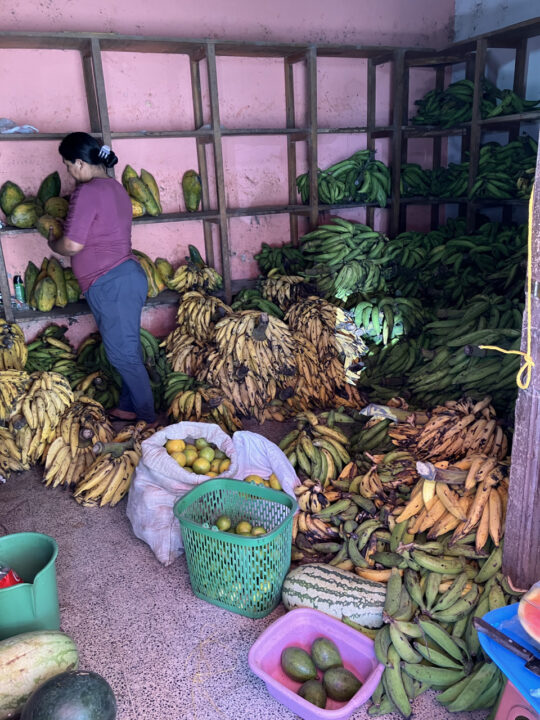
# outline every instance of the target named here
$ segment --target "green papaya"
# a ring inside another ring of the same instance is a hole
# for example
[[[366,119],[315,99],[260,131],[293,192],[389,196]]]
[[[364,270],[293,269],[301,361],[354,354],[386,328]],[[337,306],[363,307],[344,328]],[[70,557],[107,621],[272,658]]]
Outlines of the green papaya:
[[[7,216],[11,214],[15,207],[23,202],[24,198],[24,194],[20,187],[11,181],[6,181],[0,189],[0,206],[5,214]]]
[[[80,298],[80,286],[75,278],[66,278],[66,283],[67,302],[70,303],[77,302]]]
[[[47,267],[47,275],[54,281],[56,288],[56,305],[64,308],[68,301],[64,273],[63,268],[55,257],[50,257]]]
[[[129,192],[129,188],[128,183],[130,179],[139,177],[133,167],[129,165],[126,165],[122,174],[121,181],[125,189]]]
[[[38,191],[38,198],[41,202],[44,205],[49,198],[53,197],[57,197],[60,195],[61,187],[61,182],[60,177],[57,171],[54,171],[43,180]]]
[[[187,170],[182,177],[182,187],[185,205],[188,212],[194,212],[198,210],[201,198],[202,188],[200,177],[195,170]]]
[[[132,217],[135,218],[143,216],[146,212],[146,208],[145,208],[144,204],[135,199],[134,197],[130,196],[132,207]]]
[[[45,214],[52,216],[54,218],[61,219],[65,219],[68,213],[69,207],[69,203],[65,198],[61,197],[52,197],[47,200],[44,207]]]
[[[37,309],[42,312],[50,312],[55,305],[57,292],[56,285],[53,279],[48,276],[46,276],[37,282],[34,291],[34,297]]]
[[[38,216],[44,215],[44,207],[42,203],[37,196],[33,195],[27,195],[24,199],[24,203],[31,203],[35,205]]]
[[[43,215],[36,221],[36,227],[42,236],[48,239],[50,229],[52,228],[55,241],[61,238],[63,234],[63,226],[59,220],[49,215]]]
[[[31,296],[38,276],[40,271],[35,264],[30,260],[25,270],[24,279],[24,285],[25,289],[26,297],[29,300]]]
[[[19,228],[29,228],[34,227],[38,219],[38,212],[35,204],[31,202],[25,202],[16,206],[9,217],[8,222],[12,225]]]
[[[156,216],[160,213],[159,209],[149,189],[141,179],[137,178],[131,178],[128,182],[128,191],[131,196],[140,202],[144,204],[145,208],[149,215]]]
[[[162,211],[162,207],[160,201],[160,195],[158,186],[153,175],[144,169],[141,169],[141,173],[140,177],[149,190],[157,206],[160,214]]]
[[[156,258],[154,264],[157,270],[163,281],[163,282],[167,283],[169,279],[173,276],[174,272],[173,268],[169,261],[163,258]]]

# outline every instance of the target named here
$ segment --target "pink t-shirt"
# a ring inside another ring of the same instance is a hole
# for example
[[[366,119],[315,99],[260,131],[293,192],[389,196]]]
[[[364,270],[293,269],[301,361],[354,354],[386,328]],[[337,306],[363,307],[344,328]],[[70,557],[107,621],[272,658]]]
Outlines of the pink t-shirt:
[[[112,178],[95,178],[90,181],[78,185],[70,197],[70,205],[63,232],[67,238],[84,246],[82,250],[71,258],[71,265],[82,291],[85,292],[99,277],[128,259],[136,259],[131,250],[131,236],[132,208],[129,196],[121,184]]]

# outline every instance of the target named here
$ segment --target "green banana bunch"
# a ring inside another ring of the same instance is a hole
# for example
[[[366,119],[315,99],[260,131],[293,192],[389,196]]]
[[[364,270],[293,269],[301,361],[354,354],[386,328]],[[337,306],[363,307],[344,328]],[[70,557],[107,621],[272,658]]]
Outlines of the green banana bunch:
[[[195,379],[183,373],[177,372],[170,372],[166,378],[164,390],[164,399],[166,404],[169,406],[176,395],[185,391],[195,389],[199,387],[205,387],[204,383],[200,383]]]
[[[418,163],[405,163],[401,166],[400,193],[402,197],[424,196],[425,197],[431,195],[432,177],[432,171],[428,169],[423,169]]]
[[[74,350],[70,343],[64,337],[67,330],[67,326],[59,326],[55,324],[51,324],[42,331],[35,340],[27,345],[28,354],[25,369],[26,372],[44,371],[48,372],[52,370],[55,365],[62,361],[74,362],[76,357]]]
[[[412,331],[416,330],[422,327],[425,321],[425,314],[419,300],[400,297],[393,298],[387,297],[376,300],[368,300],[360,302],[353,310],[356,325],[362,328],[367,340],[377,344],[387,345],[391,340],[410,335]]]
[[[306,268],[306,261],[300,249],[289,243],[273,247],[266,243],[262,243],[260,251],[254,257],[262,274],[267,275],[274,267],[282,274],[297,274]]]
[[[255,289],[243,289],[234,297],[231,305],[232,311],[249,310],[258,310],[274,316],[280,319],[284,318],[284,312],[274,303],[262,296],[259,290]]]

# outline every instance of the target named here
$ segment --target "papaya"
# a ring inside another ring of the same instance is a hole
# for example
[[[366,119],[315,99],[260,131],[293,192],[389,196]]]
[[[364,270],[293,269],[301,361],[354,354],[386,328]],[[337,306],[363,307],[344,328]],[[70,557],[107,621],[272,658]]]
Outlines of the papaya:
[[[44,207],[42,203],[37,196],[33,195],[26,195],[23,202],[27,203],[31,203],[35,205],[38,216],[44,215]]]
[[[189,212],[194,212],[198,210],[201,198],[202,188],[200,177],[195,170],[187,170],[182,177],[182,188],[186,210]]]
[[[24,279],[24,283],[26,295],[27,299],[29,300],[31,296],[38,276],[40,271],[35,264],[30,260],[25,270]]]
[[[53,228],[54,239],[57,240],[61,238],[63,234],[63,227],[61,222],[57,219],[49,215],[43,215],[36,221],[36,227],[42,236],[48,239],[49,235],[49,230]]]
[[[34,298],[37,309],[42,312],[49,312],[55,306],[57,290],[55,282],[51,277],[45,276],[36,283],[34,290]]]
[[[56,305],[64,308],[68,301],[67,294],[66,285],[63,268],[55,257],[50,257],[47,267],[47,274],[54,282],[56,286]]]
[[[46,271],[48,263],[48,258],[46,257],[44,257],[42,261],[42,263],[40,267],[40,272]]]
[[[60,177],[57,171],[54,171],[43,180],[38,191],[38,198],[41,202],[44,205],[49,198],[60,196],[61,186],[61,182]]]
[[[7,181],[0,187],[0,206],[6,216],[10,215],[17,205],[22,203],[24,199],[24,194],[20,187],[11,181]]]
[[[134,197],[130,196],[132,207],[132,216],[134,218],[143,216],[146,212],[146,208],[145,208],[144,204],[135,199]]]
[[[66,286],[67,302],[70,303],[77,302],[80,298],[80,287],[76,279],[74,278],[66,278]]]
[[[166,259],[162,258],[156,258],[154,264],[160,276],[165,283],[167,283],[173,275],[174,271],[172,265]]]
[[[47,200],[44,206],[45,215],[46,214],[54,218],[61,219],[65,219],[68,213],[69,207],[69,203],[65,198],[61,197],[52,197]]]
[[[162,211],[162,207],[160,201],[160,195],[158,186],[153,175],[144,169],[141,169],[140,177],[149,190],[157,206],[160,214]]]
[[[133,167],[128,164],[124,169],[121,179],[122,184],[128,193],[129,191],[128,183],[131,178],[138,178],[137,174]]]
[[[132,250],[133,254],[137,257],[147,277],[148,283],[148,290],[147,297],[156,297],[166,286],[159,274],[154,264],[146,254],[137,250]]]
[[[139,178],[131,178],[128,182],[128,191],[131,196],[140,202],[143,203],[149,215],[155,216],[159,215],[159,209],[150,191],[143,181]]]
[[[19,228],[29,228],[34,227],[38,219],[38,212],[34,203],[30,202],[25,202],[16,206],[9,217],[8,222],[12,225]]]

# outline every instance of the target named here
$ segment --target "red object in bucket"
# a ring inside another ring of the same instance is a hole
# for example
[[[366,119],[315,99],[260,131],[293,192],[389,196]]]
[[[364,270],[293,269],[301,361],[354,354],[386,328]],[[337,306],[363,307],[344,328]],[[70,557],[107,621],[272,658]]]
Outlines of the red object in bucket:
[[[4,589],[15,585],[23,583],[23,580],[18,576],[16,572],[8,567],[0,567],[0,589]]]

